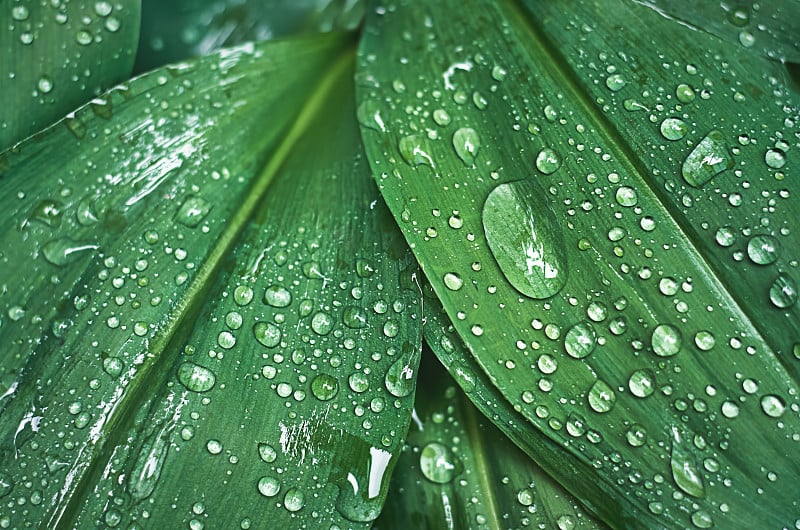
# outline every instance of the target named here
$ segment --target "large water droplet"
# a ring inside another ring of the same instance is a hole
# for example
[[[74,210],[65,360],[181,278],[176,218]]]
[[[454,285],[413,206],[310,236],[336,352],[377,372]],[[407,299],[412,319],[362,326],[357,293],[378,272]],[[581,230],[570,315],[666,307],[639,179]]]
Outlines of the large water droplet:
[[[419,363],[420,353],[412,348],[392,364],[385,374],[384,382],[387,389],[394,397],[405,397],[412,393],[415,387],[416,379],[416,370]]]
[[[437,442],[433,442],[426,445],[422,450],[420,454],[420,469],[425,477],[432,482],[439,484],[444,484],[449,482],[453,479],[457,472],[457,467],[454,461],[454,457],[447,447]]]
[[[590,406],[595,412],[602,413],[609,412],[614,406],[616,400],[616,396],[612,388],[603,380],[597,380],[590,389],[587,399]]]
[[[312,379],[311,388],[312,394],[318,399],[322,401],[327,401],[333,398],[337,394],[339,387],[337,379],[331,375],[325,374],[321,374]]]
[[[364,100],[359,106],[357,110],[357,118],[360,124],[364,126],[380,132],[386,132],[385,123],[381,115],[381,107],[379,103],[373,100]]]
[[[771,149],[766,152],[765,157],[765,161],[767,165],[771,168],[775,169],[779,169],[783,167],[786,162],[786,158],[784,152],[778,149]]]
[[[747,250],[748,257],[756,264],[765,265],[773,263],[778,259],[780,251],[780,243],[776,238],[770,235],[756,235],[748,241]]]
[[[290,488],[286,493],[284,499],[284,506],[288,511],[293,512],[297,512],[304,506],[305,502],[304,494],[300,490],[296,488]]]
[[[267,288],[266,288],[263,299],[265,303],[274,307],[281,308],[289,306],[292,301],[292,295],[287,289],[279,285],[273,285]]]
[[[477,155],[480,145],[480,139],[477,132],[471,128],[459,128],[453,135],[452,142],[457,154],[464,164],[470,167],[474,166],[474,160]]]
[[[257,341],[268,348],[274,348],[280,343],[282,335],[280,329],[274,324],[266,322],[257,322],[253,328],[254,335]]]
[[[567,260],[564,243],[555,216],[544,199],[545,195],[533,181],[525,180],[501,184],[491,191],[483,207],[483,226],[490,249],[504,275],[515,289],[527,296],[538,299],[545,299],[553,296],[561,290],[567,279]]]
[[[719,130],[713,130],[697,145],[684,161],[682,168],[682,174],[686,182],[693,187],[700,188],[720,172],[733,167],[733,160],[728,150],[724,136]]]
[[[670,464],[674,481],[679,488],[687,494],[697,498],[701,498],[705,497],[705,491],[702,476],[699,471],[692,455],[687,449],[683,447],[680,434],[677,427],[672,426],[673,440],[670,460]]]
[[[767,394],[762,397],[760,402],[763,412],[769,416],[775,418],[782,416],[786,407],[785,401],[779,396],[772,394]]]
[[[552,149],[546,148],[541,150],[537,156],[535,164],[537,169],[541,172],[547,175],[556,171],[561,166],[561,160],[558,154]]]
[[[669,140],[678,140],[684,137],[687,131],[687,126],[681,119],[675,118],[667,118],[661,123],[660,130],[662,135]]]
[[[797,284],[793,278],[785,274],[779,274],[771,286],[769,292],[770,300],[774,306],[783,309],[791,307],[797,302],[798,296],[798,289]]]
[[[392,457],[392,453],[380,448],[369,446],[360,439],[352,439],[347,457],[347,463],[350,469],[340,487],[339,494],[336,503],[336,510],[349,520],[357,522],[369,522],[375,520],[380,513],[384,496],[389,484],[387,472],[389,463]]]
[[[673,356],[680,351],[682,339],[680,332],[676,327],[668,324],[660,324],[654,330],[651,337],[651,345],[656,355],[663,357]]]
[[[280,489],[280,482],[276,478],[269,476],[264,476],[259,479],[257,486],[259,493],[266,497],[273,497],[279,493]]]
[[[177,376],[180,383],[190,391],[199,392],[205,392],[213,388],[215,384],[215,374],[209,369],[190,362],[184,362],[179,366]]]
[[[140,501],[150,496],[154,490],[159,479],[170,446],[169,439],[169,429],[163,428],[149,436],[143,444],[128,480],[128,490],[132,498],[136,501]]]
[[[584,358],[591,354],[595,347],[596,343],[596,335],[591,324],[587,322],[581,322],[572,327],[566,334],[564,339],[565,349],[570,356],[576,358]]]
[[[430,149],[425,138],[421,135],[410,135],[402,138],[399,142],[399,151],[408,164],[412,166],[416,166],[424,164],[435,168],[435,164],[430,154]]]
[[[64,266],[80,258],[88,250],[94,250],[99,247],[94,244],[83,244],[68,238],[63,238],[47,242],[42,249],[42,254],[47,261],[58,266]]]
[[[176,221],[188,227],[196,227],[205,217],[211,209],[211,203],[200,197],[196,196],[189,196],[184,201],[176,213],[175,218]]]

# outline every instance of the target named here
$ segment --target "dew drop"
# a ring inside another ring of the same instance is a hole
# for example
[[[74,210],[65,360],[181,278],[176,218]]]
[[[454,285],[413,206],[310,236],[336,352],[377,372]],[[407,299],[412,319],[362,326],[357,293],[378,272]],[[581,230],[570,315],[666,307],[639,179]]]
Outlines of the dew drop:
[[[660,130],[663,137],[673,141],[681,139],[685,136],[688,128],[682,120],[677,118],[667,118],[661,123]]]
[[[676,98],[682,103],[688,103],[692,102],[696,98],[695,93],[693,89],[689,85],[685,84],[679,84],[676,89]]]
[[[236,304],[240,306],[244,306],[248,305],[251,301],[254,295],[253,290],[251,287],[244,285],[240,285],[235,288],[234,293],[234,300]]]
[[[765,155],[765,161],[767,165],[771,168],[776,169],[780,169],[785,165],[786,161],[785,155],[782,150],[774,149],[769,149]]]
[[[756,235],[748,241],[747,250],[748,256],[753,263],[760,265],[766,265],[774,263],[778,259],[780,251],[780,243],[776,238],[770,235]]]
[[[463,285],[463,280],[457,273],[451,272],[445,274],[443,278],[444,283],[447,288],[453,291],[457,291],[461,289]]]
[[[607,383],[602,380],[597,380],[590,389],[587,399],[590,406],[595,412],[602,413],[609,412],[614,406],[616,400],[616,396],[612,388]]]
[[[53,88],[53,83],[48,76],[41,76],[37,84],[38,89],[42,93],[49,93]]]
[[[700,188],[720,172],[733,167],[733,160],[730,156],[724,136],[719,130],[713,130],[696,146],[683,162],[682,169],[683,178],[691,186]]]
[[[635,189],[627,186],[622,186],[617,189],[615,196],[617,203],[625,207],[631,207],[636,205],[638,201],[637,193]]]
[[[478,153],[480,146],[480,139],[477,132],[471,128],[459,128],[453,135],[452,141],[455,151],[464,164],[471,168],[474,164],[474,160]]]
[[[91,44],[93,39],[91,35],[88,31],[81,29],[76,34],[76,41],[77,43],[85,46]]]
[[[360,124],[371,129],[381,132],[385,132],[386,129],[384,120],[381,115],[381,106],[375,100],[364,100],[359,106],[357,110],[357,118]]]
[[[647,436],[647,432],[644,426],[637,424],[632,424],[626,432],[626,439],[629,444],[633,447],[638,447],[642,446],[646,442]]]
[[[607,77],[605,82],[607,87],[614,92],[621,90],[627,83],[623,76],[619,74],[613,74]]]
[[[450,482],[456,474],[457,467],[454,462],[454,457],[447,447],[437,442],[433,442],[428,444],[421,450],[419,463],[421,472],[427,479],[436,484],[445,484]]]
[[[362,393],[369,389],[369,380],[366,375],[360,372],[355,372],[348,377],[348,383],[351,389],[352,390],[357,393]]]
[[[203,367],[191,362],[184,362],[179,366],[177,376],[180,383],[186,388],[191,391],[198,392],[205,392],[210,390],[214,387],[216,378],[214,373],[207,368]]]
[[[254,335],[257,341],[266,347],[273,348],[279,345],[282,335],[280,329],[274,324],[267,322],[257,322],[253,328]]]
[[[413,350],[410,355],[405,355],[397,360],[390,366],[385,375],[384,381],[386,389],[395,397],[405,397],[412,393],[415,387],[416,379],[415,373],[419,360],[419,353]]]
[[[257,484],[257,487],[260,494],[266,497],[273,497],[279,493],[280,489],[280,483],[275,477],[265,476],[260,478]]]
[[[292,301],[292,295],[287,289],[279,285],[273,285],[266,288],[263,299],[265,304],[278,308],[288,307]]]
[[[695,344],[697,348],[703,351],[709,351],[715,347],[716,341],[714,335],[710,332],[705,330],[701,330],[696,333],[695,338]]]
[[[412,166],[425,165],[432,167],[436,167],[432,158],[429,152],[430,150],[425,139],[422,135],[409,135],[400,139],[399,144],[399,151],[408,164]]]
[[[551,174],[559,168],[561,164],[561,160],[558,154],[553,150],[549,148],[545,148],[538,153],[535,164],[537,169],[544,174],[547,175]]]
[[[703,480],[692,455],[683,445],[680,434],[677,427],[672,426],[673,438],[670,459],[670,463],[673,479],[678,487],[687,494],[697,498],[705,498],[705,493]]]
[[[565,334],[564,343],[566,352],[572,357],[578,359],[586,357],[592,353],[596,344],[596,335],[592,325],[588,322],[582,322],[575,325]]]
[[[188,227],[196,227],[205,217],[210,211],[212,206],[210,202],[198,196],[188,196],[178,209],[175,216],[176,221]]]
[[[284,506],[288,511],[292,512],[296,512],[300,510],[304,506],[305,502],[304,494],[300,490],[296,488],[290,488],[286,493],[284,499]]]
[[[797,284],[793,278],[785,274],[779,274],[771,286],[769,292],[769,296],[770,300],[774,306],[783,309],[789,308],[797,302],[798,296],[798,289]]]
[[[271,463],[275,461],[277,457],[277,452],[271,445],[262,442],[258,444],[257,448],[258,450],[259,456],[263,462],[267,463]]]
[[[312,318],[311,325],[312,330],[319,335],[326,335],[331,332],[334,326],[334,320],[326,313],[321,311],[314,314]]]
[[[325,374],[321,374],[312,379],[311,388],[312,394],[318,399],[322,401],[327,401],[333,398],[337,394],[339,387],[337,379],[331,375]]]
[[[234,347],[236,343],[236,340],[234,335],[228,331],[223,331],[218,334],[217,342],[220,347],[224,349],[230,349]]]
[[[654,330],[651,336],[651,345],[655,354],[662,357],[666,357],[675,355],[680,351],[682,339],[680,332],[676,327],[668,324],[660,324]]]
[[[86,250],[95,250],[99,246],[92,244],[83,244],[68,238],[63,238],[47,242],[42,249],[42,254],[47,261],[57,266],[63,266],[73,262],[80,258]]]
[[[762,397],[760,401],[761,407],[764,413],[770,417],[777,418],[783,415],[786,407],[785,401],[779,396],[772,394],[767,394]]]
[[[567,260],[564,243],[554,213],[542,199],[545,195],[531,179],[501,184],[492,190],[484,203],[482,215],[483,226],[490,249],[504,275],[511,285],[521,293],[534,299],[544,299],[552,297],[562,289],[567,279]]]
[[[443,109],[436,109],[433,113],[433,118],[436,123],[441,126],[446,126],[450,123],[451,119],[449,114]]]

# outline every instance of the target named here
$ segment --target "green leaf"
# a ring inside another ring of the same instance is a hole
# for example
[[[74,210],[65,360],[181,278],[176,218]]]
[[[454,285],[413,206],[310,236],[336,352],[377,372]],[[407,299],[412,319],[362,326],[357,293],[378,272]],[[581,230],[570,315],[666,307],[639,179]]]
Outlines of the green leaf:
[[[509,436],[613,527],[779,527],[795,525],[798,490],[792,478],[799,470],[792,451],[800,432],[797,378],[798,324],[795,221],[800,213],[791,197],[799,191],[790,178],[799,100],[784,66],[703,32],[694,31],[640,4],[610,0],[601,2],[527,2],[527,10],[511,2],[486,2],[468,11],[455,2],[380,4],[369,16],[361,45],[357,88],[362,135],[381,191],[473,360],[479,388],[494,387],[506,404],[498,409],[497,425],[509,424]],[[402,34],[402,46],[389,38]]]
[[[247,42],[279,38],[303,33],[355,29],[363,18],[366,3],[361,0],[353,2],[322,0],[214,0],[173,0],[167,3],[156,0],[145,0],[142,5],[143,19],[140,47],[136,59],[135,71],[143,72],[164,64],[206,54],[223,47],[229,47]]]
[[[0,116],[0,151],[47,126],[100,92],[127,78],[133,65],[139,35],[140,7],[139,0],[126,0],[117,2],[101,1],[37,2],[5,2],[0,13],[5,26],[0,35],[0,69],[3,76],[0,94],[3,106]]]
[[[428,350],[428,355],[423,357],[415,403],[415,414],[405,446],[394,474],[385,509],[373,528],[545,528],[606,528],[594,520],[540,468],[478,412],[463,392],[457,390],[453,380]],[[425,329],[427,334],[432,322],[427,319]]]
[[[419,292],[411,277],[416,270],[378,197],[360,147],[352,100],[353,47],[348,36],[332,34],[232,49],[148,74],[107,95],[114,113],[104,117],[85,107],[74,114],[82,125],[77,136],[74,122],[60,122],[7,156],[2,182],[7,200],[4,266],[10,271],[27,270],[35,279],[5,297],[22,310],[0,329],[20,360],[30,353],[21,372],[4,394],[0,478],[4,526],[89,527],[191,526],[289,527],[367,527],[379,513],[409,421],[420,351]],[[44,179],[31,179],[55,161],[61,166]]]

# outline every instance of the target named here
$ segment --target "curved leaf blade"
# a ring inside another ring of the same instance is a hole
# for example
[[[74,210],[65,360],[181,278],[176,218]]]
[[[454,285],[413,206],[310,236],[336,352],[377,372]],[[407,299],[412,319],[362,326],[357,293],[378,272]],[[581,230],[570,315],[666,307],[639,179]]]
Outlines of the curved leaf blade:
[[[580,496],[615,527],[739,527],[793,525],[797,490],[776,471],[795,474],[797,463],[790,458],[793,434],[799,432],[795,371],[774,344],[792,342],[794,322],[790,315],[742,304],[732,289],[744,283],[720,272],[724,268],[695,237],[697,232],[655,186],[645,168],[653,162],[697,184],[726,170],[738,154],[720,155],[718,134],[679,149],[664,140],[645,149],[627,141],[644,123],[605,117],[607,98],[595,98],[594,78],[568,68],[557,51],[569,39],[575,63],[600,70],[585,54],[590,42],[619,30],[581,15],[594,9],[611,15],[621,3],[574,3],[574,9],[533,3],[529,18],[510,1],[468,12],[443,2],[424,6],[425,24],[419,24],[418,9],[401,2],[371,12],[361,49],[359,99],[363,138],[383,195],[454,324],[487,379],[528,422],[530,437],[544,437],[562,446],[581,469],[594,468]],[[701,61],[733,71],[758,77],[780,69],[705,34],[688,31],[639,6],[659,20],[634,26],[643,45],[658,24],[669,26],[673,55],[662,62]],[[754,97],[753,117],[775,97],[793,114],[797,97],[776,78],[772,96]],[[630,34],[625,49],[610,47],[597,52],[599,65],[630,50]],[[611,68],[605,91],[620,90],[626,83]],[[386,34],[405,35],[404,50],[387,44]],[[427,58],[423,64],[409,60],[409,48]],[[725,125],[739,119],[738,109],[729,109]],[[726,118],[723,102],[708,117]],[[559,480],[570,488],[574,481],[562,471]],[[495,29],[491,42],[480,38],[487,28]],[[793,235],[785,233],[787,247],[798,248]],[[554,46],[552,36],[560,31],[565,42]],[[735,128],[729,125],[722,136],[727,143]]]
[[[0,151],[51,124],[95,95],[128,77],[133,66],[138,39],[141,7],[139,0],[126,0],[119,2],[91,2],[87,1],[46,3],[36,2],[6,2],[2,8],[3,29],[0,33],[0,70],[4,77],[0,92],[3,107],[0,113]]]

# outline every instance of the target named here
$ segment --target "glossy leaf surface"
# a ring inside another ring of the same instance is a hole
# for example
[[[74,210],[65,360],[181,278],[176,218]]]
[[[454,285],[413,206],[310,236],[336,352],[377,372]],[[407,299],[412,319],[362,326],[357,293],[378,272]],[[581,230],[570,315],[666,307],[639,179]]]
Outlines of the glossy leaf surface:
[[[79,109],[72,121],[59,123],[8,156],[2,182],[10,201],[6,236],[16,242],[4,256],[5,271],[30,270],[37,278],[15,292],[18,319],[2,327],[8,341],[20,347],[11,359],[23,368],[8,374],[2,413],[2,525],[13,527],[41,524],[47,527],[131,526],[313,526],[367,527],[379,513],[409,421],[421,345],[418,314],[419,293],[411,277],[415,270],[380,203],[361,151],[351,98],[353,50],[350,37],[334,34],[254,46],[245,46],[153,72],[107,95],[107,107]],[[58,181],[28,178],[50,160],[69,160]],[[250,79],[272,80],[268,92]]]
[[[530,1],[526,10],[510,2],[488,3],[469,13],[445,1],[427,4],[385,3],[369,14],[359,62],[359,116],[366,148],[382,193],[454,325],[480,369],[475,375],[484,386],[492,385],[521,419],[516,441],[614,527],[739,527],[795,525],[797,507],[793,450],[799,432],[795,347],[798,340],[793,220],[797,218],[793,184],[788,180],[798,104],[784,67],[708,34],[683,27],[648,7],[627,2],[570,2],[566,5]],[[386,35],[404,35],[403,46],[390,44]],[[495,423],[519,420],[503,412]]]

